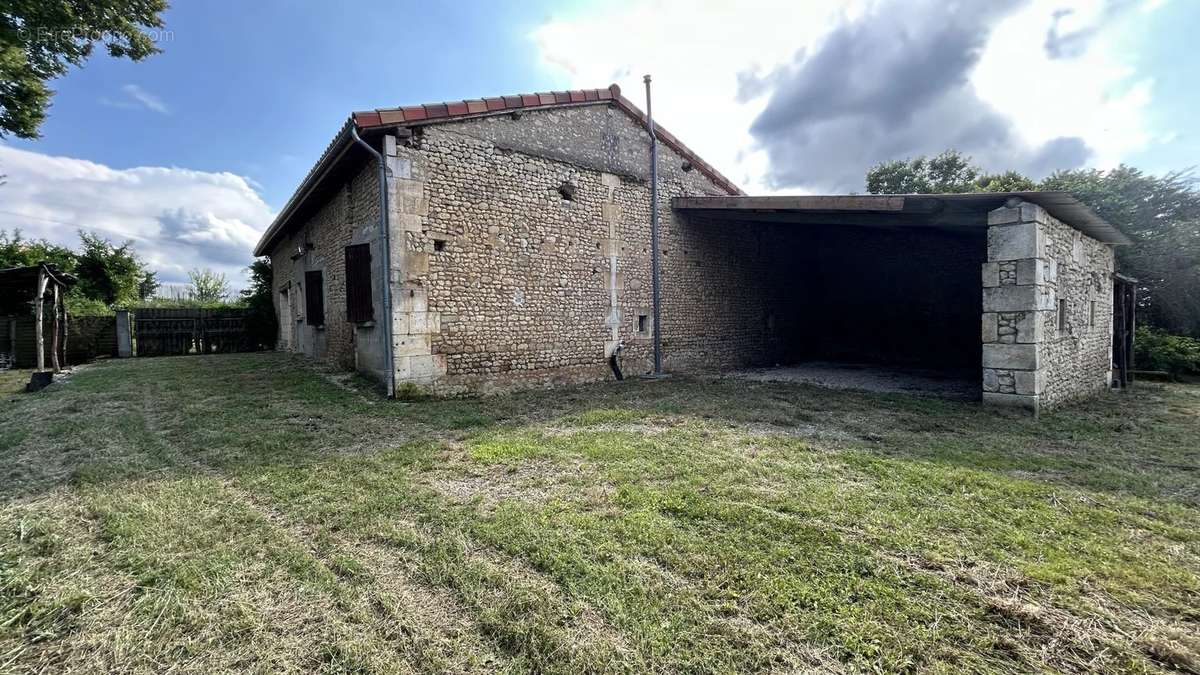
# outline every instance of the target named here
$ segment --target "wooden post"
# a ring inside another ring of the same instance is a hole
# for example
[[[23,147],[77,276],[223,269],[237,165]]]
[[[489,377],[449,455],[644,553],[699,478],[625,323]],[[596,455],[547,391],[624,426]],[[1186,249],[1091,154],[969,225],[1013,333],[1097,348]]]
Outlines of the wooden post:
[[[37,370],[40,372],[45,370],[44,337],[43,325],[44,315],[43,307],[44,303],[44,298],[47,282],[47,276],[44,269],[39,269],[37,287],[37,293],[35,301],[35,326],[36,360]]]
[[[59,355],[60,337],[60,309],[59,284],[53,283],[53,292],[52,325],[51,348],[52,346],[51,361],[53,372],[60,372],[61,366]]]
[[[65,299],[65,293],[61,303],[62,321],[62,364],[69,367],[67,360],[67,353],[69,337],[69,321],[67,305]]]

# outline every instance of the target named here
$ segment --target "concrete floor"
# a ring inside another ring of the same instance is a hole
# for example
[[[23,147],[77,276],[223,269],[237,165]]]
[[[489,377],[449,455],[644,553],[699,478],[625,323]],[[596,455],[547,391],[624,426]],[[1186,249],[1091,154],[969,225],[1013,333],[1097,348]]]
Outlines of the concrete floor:
[[[889,393],[900,393],[963,400],[974,400],[980,397],[980,383],[958,372],[953,372],[872,364],[857,364],[814,361],[783,367],[749,369],[734,372],[729,376],[758,381],[783,382],[798,382],[839,389],[851,389]]]

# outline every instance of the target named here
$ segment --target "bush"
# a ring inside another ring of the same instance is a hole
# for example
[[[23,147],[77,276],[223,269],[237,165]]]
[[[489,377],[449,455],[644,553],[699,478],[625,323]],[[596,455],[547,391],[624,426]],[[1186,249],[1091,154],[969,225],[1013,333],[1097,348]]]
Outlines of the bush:
[[[1165,371],[1173,375],[1200,374],[1200,340],[1183,336],[1173,335],[1161,329],[1141,325],[1136,331],[1135,340],[1135,364],[1138,369]]]

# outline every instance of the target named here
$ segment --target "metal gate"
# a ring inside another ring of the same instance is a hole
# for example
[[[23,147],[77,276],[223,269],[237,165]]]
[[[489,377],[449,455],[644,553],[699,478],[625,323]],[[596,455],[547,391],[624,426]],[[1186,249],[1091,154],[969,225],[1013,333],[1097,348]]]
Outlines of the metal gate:
[[[223,353],[251,350],[246,336],[245,321],[248,310],[240,309],[166,309],[152,308],[133,311],[135,352],[136,356],[156,356]]]

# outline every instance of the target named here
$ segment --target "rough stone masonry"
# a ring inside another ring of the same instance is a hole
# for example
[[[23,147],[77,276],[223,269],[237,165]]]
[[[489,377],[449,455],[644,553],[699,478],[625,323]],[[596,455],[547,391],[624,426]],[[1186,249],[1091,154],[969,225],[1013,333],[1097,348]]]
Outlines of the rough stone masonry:
[[[477,114],[382,128],[378,145],[387,165],[389,269],[383,269],[385,232],[381,229],[375,159],[330,145],[341,165],[319,163],[295,197],[304,209],[270,243],[282,346],[385,381],[390,371],[399,385],[444,394],[491,391],[610,378],[606,359],[619,345],[625,370],[642,373],[650,368],[652,323],[650,270],[649,135],[629,108],[607,100],[573,103]],[[987,231],[987,257],[982,269],[982,395],[986,401],[1041,409],[1105,387],[1110,375],[1112,248],[1055,219],[1035,204],[1012,202],[972,226]],[[807,310],[796,267],[816,231],[790,225],[752,227],[685,219],[670,207],[671,197],[736,195],[736,189],[711,170],[697,170],[698,157],[664,144],[658,154],[664,364],[671,371],[711,371],[776,363],[790,335],[820,329],[820,318]],[[347,294],[347,247],[369,248],[372,317],[350,321]],[[389,317],[380,292],[385,278],[392,297]],[[392,359],[387,358],[386,327],[390,327]],[[906,261],[922,247],[908,246]],[[821,301],[836,310],[836,296]],[[854,238],[850,228],[834,239]],[[934,307],[921,315],[940,316]]]
[[[988,260],[982,268],[983,302],[982,327],[983,355],[983,401],[1013,405],[1039,410],[1109,387],[1112,374],[1112,274],[1114,270],[1114,249],[1051,217],[1042,207],[1015,199],[988,214]]]

